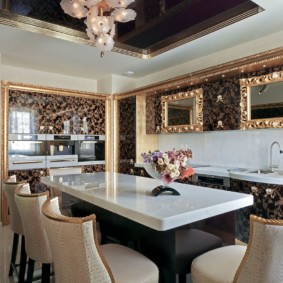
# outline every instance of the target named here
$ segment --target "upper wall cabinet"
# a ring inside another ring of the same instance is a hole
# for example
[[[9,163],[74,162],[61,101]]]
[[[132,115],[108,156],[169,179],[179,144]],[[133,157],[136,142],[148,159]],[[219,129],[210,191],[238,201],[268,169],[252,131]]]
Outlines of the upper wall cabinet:
[[[206,83],[202,86],[203,88],[204,103],[203,110],[204,122],[203,131],[212,131],[231,130],[235,130],[240,129],[240,95],[239,78],[235,77]]]
[[[187,132],[198,131],[198,132],[203,130],[203,92],[202,88],[201,88],[190,91],[184,92],[180,92],[176,94],[161,97],[162,113],[162,119],[161,132],[166,133],[182,133]]]
[[[241,93],[241,129],[251,129],[274,128],[283,128],[283,95],[282,97],[283,89],[283,70],[265,75],[240,79]]]
[[[8,104],[8,123],[9,133],[23,133],[36,134],[40,133],[61,134],[105,134],[105,114],[106,108],[105,99],[99,99],[89,95],[71,94],[64,93],[60,94],[60,90],[55,94],[42,91],[35,91],[27,87],[23,88],[7,88],[6,93]]]

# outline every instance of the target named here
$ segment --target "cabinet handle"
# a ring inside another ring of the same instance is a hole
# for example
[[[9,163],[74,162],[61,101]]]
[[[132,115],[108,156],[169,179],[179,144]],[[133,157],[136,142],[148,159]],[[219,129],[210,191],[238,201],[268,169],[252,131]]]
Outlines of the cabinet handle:
[[[217,123],[217,128],[219,129],[223,129],[223,123],[220,119]]]
[[[217,98],[216,102],[219,103],[219,102],[223,102],[223,98],[222,95],[218,95]]]
[[[32,164],[43,163],[43,161],[15,161],[12,163],[16,165],[17,164]]]

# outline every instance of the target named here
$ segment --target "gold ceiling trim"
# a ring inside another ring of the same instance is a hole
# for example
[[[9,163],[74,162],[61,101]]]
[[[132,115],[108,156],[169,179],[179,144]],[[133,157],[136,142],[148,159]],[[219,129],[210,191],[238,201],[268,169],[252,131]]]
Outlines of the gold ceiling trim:
[[[258,6],[243,13],[239,15],[233,17],[227,20],[223,21],[218,24],[212,26],[203,30],[192,35],[188,35],[184,38],[164,47],[153,52],[150,52],[150,58],[157,56],[165,52],[169,51],[173,49],[181,46],[185,44],[193,41],[204,36],[219,30],[242,20],[254,15],[260,12],[264,11],[264,9]],[[201,27],[204,24],[200,24]],[[186,31],[182,32],[186,34]]]
[[[0,10],[0,24],[2,24],[18,28],[24,30],[69,41],[95,47],[95,45],[88,38],[86,32],[77,31],[73,29],[50,23],[36,19],[12,13],[8,10]],[[160,48],[152,53],[150,48],[144,49],[138,48],[125,44],[117,42],[116,43],[112,51],[122,54],[143,59],[149,59],[171,50],[213,32],[223,28],[263,11],[264,9],[258,6],[224,21],[212,26],[192,35],[191,36],[187,30],[187,36],[178,41],[178,36],[174,38],[175,42]],[[3,3],[4,7],[8,8],[8,4]],[[201,23],[199,27],[204,26]],[[168,40],[164,40],[166,43]]]
[[[109,95],[107,94],[89,92],[83,91],[79,91],[67,89],[51,87],[42,86],[38,86],[29,84],[18,83],[7,81],[2,81],[2,89],[10,89],[26,91],[35,92],[40,92],[48,94],[60,95],[67,96],[81,97],[88,98],[104,100],[108,99]]]
[[[210,82],[216,80],[223,79],[223,75],[226,78],[262,69],[268,67],[279,65],[283,65],[283,46],[278,48],[266,51],[249,56],[238,59],[225,63],[217,65],[207,68],[170,79],[154,84],[143,87],[138,88],[127,92],[115,94],[116,99],[137,95],[153,95],[159,93],[165,92],[169,90],[175,90],[179,87],[185,87],[197,85],[207,82]]]
[[[89,40],[86,33],[84,32],[77,31],[73,29],[61,26],[36,19],[24,16],[11,13],[9,11],[0,9],[0,24],[18,28],[23,30],[40,34],[73,42],[91,46],[95,47],[95,45],[91,42]],[[130,50],[126,50],[126,45],[119,43],[118,42],[112,51],[126,55],[144,59],[148,59],[149,57],[145,51],[137,48],[133,48]],[[128,49],[130,48],[127,46]]]

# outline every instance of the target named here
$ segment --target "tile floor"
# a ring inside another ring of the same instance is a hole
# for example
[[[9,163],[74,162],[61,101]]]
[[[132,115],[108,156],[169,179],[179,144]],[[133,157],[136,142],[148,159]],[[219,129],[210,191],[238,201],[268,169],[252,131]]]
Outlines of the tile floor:
[[[15,283],[19,280],[15,277],[17,276],[10,277],[8,276],[10,260],[11,252],[12,247],[13,233],[12,233],[9,225],[5,225],[7,226],[0,227],[0,283]],[[41,266],[37,264],[35,266],[35,275],[39,275],[41,271]],[[53,279],[52,277],[51,282],[51,283],[55,283],[54,277]],[[33,283],[41,282],[39,281],[41,280],[37,281],[33,281]],[[20,242],[19,244],[19,249],[20,247]]]

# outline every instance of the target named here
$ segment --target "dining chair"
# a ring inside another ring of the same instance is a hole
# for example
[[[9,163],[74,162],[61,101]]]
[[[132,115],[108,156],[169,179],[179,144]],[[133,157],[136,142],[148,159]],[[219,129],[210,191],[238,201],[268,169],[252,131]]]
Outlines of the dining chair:
[[[43,222],[50,241],[50,243],[54,258],[55,278],[56,282],[64,283],[75,282],[81,282],[88,283],[92,282],[103,283],[157,283],[159,279],[159,272],[157,266],[150,260],[136,251],[122,245],[114,244],[99,245],[97,240],[96,229],[96,218],[95,214],[82,218],[63,216],[60,211],[57,197],[46,201],[43,206]]]
[[[24,181],[18,183],[14,174],[2,182],[2,187],[7,200],[9,210],[10,220],[10,226],[13,233],[13,240],[11,257],[9,269],[9,276],[12,276],[15,271],[18,278],[19,283],[24,282],[25,273],[26,267],[26,260],[27,258],[25,250],[25,240],[23,228],[21,219],[19,211],[15,202],[15,192],[18,187],[22,185],[29,187],[29,184]],[[18,251],[18,247],[19,239],[21,240],[20,261],[17,265],[16,261]],[[19,265],[19,270],[16,269]]]
[[[52,254],[47,236],[43,225],[42,218],[42,206],[44,201],[48,200],[49,192],[45,192],[36,194],[31,194],[30,188],[22,185],[17,188],[15,192],[15,201],[17,205],[22,221],[25,238],[25,245],[27,256],[29,257],[28,266],[27,278],[26,282],[29,283],[33,282],[33,277],[35,261],[42,263],[42,268],[41,283],[50,283],[50,267],[53,260]]]
[[[194,283],[270,283],[274,283],[283,282],[283,271],[282,267],[283,261],[283,220],[266,219],[252,215],[250,217],[250,234],[249,241],[247,246],[237,245],[223,247],[206,253],[198,257],[193,261],[191,269],[192,281]]]

